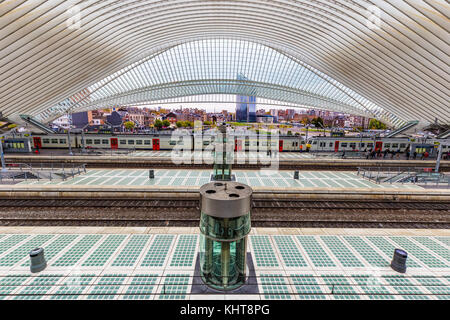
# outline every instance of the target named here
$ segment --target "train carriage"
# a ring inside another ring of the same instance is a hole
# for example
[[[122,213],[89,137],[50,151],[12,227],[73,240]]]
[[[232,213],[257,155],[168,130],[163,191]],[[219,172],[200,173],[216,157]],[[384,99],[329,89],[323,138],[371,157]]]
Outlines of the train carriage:
[[[191,134],[170,132],[155,134],[112,134],[70,133],[71,148],[82,148],[84,139],[84,147],[96,149],[109,149],[164,150],[180,149],[189,150],[210,150],[216,138],[215,134],[206,132]],[[416,140],[405,138],[385,138],[333,137],[318,136],[309,138],[310,152],[333,152],[379,150],[383,152],[387,150],[404,152],[411,148],[411,144]],[[306,142],[301,136],[281,135],[275,139],[270,135],[263,136],[256,134],[235,134],[228,138],[234,140],[234,151],[248,151],[253,152],[266,150],[274,148],[280,152],[293,152],[306,151]],[[33,134],[31,138],[31,146],[35,148],[69,148],[68,134]],[[438,145],[442,143],[444,152],[450,152],[450,139],[427,139],[428,143]]]

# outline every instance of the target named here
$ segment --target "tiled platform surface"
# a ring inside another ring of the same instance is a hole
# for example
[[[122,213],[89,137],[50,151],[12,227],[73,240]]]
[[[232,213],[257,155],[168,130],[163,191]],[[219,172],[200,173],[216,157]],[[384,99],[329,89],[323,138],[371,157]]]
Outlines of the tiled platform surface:
[[[250,234],[249,249],[252,254],[258,280],[259,295],[190,295],[199,240],[198,228],[94,227],[0,227],[0,299],[215,299],[429,299],[450,300],[450,230],[392,229],[328,229],[254,228]],[[37,275],[29,273],[28,251],[37,246],[44,247],[49,267]],[[408,253],[408,268],[405,274],[396,273],[389,266],[394,248],[404,248]]]
[[[167,187],[190,187],[195,189],[210,181],[211,170],[155,170],[155,179],[149,179],[149,170],[141,169],[93,169],[82,175],[63,181],[59,180],[47,181],[43,180],[37,181],[27,181],[19,183],[18,185],[49,185],[72,186],[123,186],[146,187],[156,186]],[[377,184],[367,180],[353,172],[313,171],[309,172],[305,171],[300,171],[298,180],[293,179],[294,171],[267,171],[234,170],[237,181],[244,183],[252,187],[269,188],[277,188],[294,189],[301,188],[344,189],[365,189],[382,190],[386,189],[411,190],[426,190],[419,186],[404,184]]]

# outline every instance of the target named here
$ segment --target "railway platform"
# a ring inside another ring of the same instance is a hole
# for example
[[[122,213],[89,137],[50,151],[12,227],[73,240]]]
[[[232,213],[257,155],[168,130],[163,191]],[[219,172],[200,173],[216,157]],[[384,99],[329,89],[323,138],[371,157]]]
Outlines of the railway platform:
[[[154,195],[160,197],[168,196],[187,197],[196,197],[200,187],[210,181],[211,170],[154,169],[154,178],[149,179],[149,170],[141,169],[87,169],[86,172],[66,179],[46,179],[21,181],[13,185],[0,185],[0,196],[5,197],[10,196],[17,197],[54,195],[62,197],[76,194],[91,197],[95,196],[118,197],[148,198]],[[251,186],[254,190],[257,197],[286,198],[327,198],[355,199],[367,197],[375,199],[387,198],[424,199],[449,199],[450,189],[424,188],[418,185],[403,183],[375,183],[353,172],[319,171],[299,171],[299,179],[294,179],[294,172],[287,170],[268,171],[262,170],[233,170],[237,181]]]
[[[85,165],[89,168],[178,168],[185,167],[201,169],[211,167],[212,157],[188,153],[173,158],[170,151],[153,151],[137,155],[133,153],[106,153],[98,155],[70,155],[59,153],[46,152],[38,155],[27,155],[9,154],[5,156],[7,165],[24,164],[38,166],[42,164],[49,165],[54,164],[72,166]],[[267,157],[261,158],[257,154],[247,153],[235,157],[233,167],[245,169],[257,169],[266,167],[271,163],[277,163],[280,169],[311,170],[328,170],[332,168],[336,170],[356,170],[360,167],[371,168],[386,167],[409,168],[435,168],[436,160],[377,159],[353,158],[344,159],[325,154],[317,155],[310,153],[295,153],[279,153],[271,158]],[[450,172],[450,160],[440,160],[440,172]]]
[[[191,300],[204,299],[227,300],[231,299],[254,300],[288,299],[293,300],[317,299],[330,300],[450,300],[450,231],[439,229],[389,229],[253,228],[249,236],[250,268],[257,285],[252,293],[230,294],[219,293],[206,295],[194,290],[197,284],[195,272],[199,242],[198,228],[174,227],[0,227],[0,300],[25,300],[133,300],[138,299],[157,300],[178,299]],[[37,274],[30,274],[28,252],[38,246],[44,248],[47,261],[46,269]],[[400,274],[389,268],[394,248],[402,248],[408,252],[407,268],[406,273]]]

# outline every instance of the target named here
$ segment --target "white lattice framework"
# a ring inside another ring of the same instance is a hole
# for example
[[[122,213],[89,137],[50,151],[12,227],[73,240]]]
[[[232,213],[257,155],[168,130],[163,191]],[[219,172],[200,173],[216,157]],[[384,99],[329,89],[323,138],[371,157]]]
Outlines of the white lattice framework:
[[[177,98],[202,94],[251,94],[266,99],[283,101],[290,105],[306,105],[377,117],[395,126],[416,119],[432,122],[437,118],[444,123],[450,123],[449,86],[449,5],[444,1],[413,0],[407,1],[346,1],[242,0],[224,1],[191,0],[111,1],[14,0],[0,2],[0,110],[7,118],[28,113],[44,121],[52,119],[63,112],[105,106],[120,102],[126,104]],[[225,65],[229,69],[221,71],[219,62],[232,57]],[[236,72],[241,72],[249,81],[237,81]]]

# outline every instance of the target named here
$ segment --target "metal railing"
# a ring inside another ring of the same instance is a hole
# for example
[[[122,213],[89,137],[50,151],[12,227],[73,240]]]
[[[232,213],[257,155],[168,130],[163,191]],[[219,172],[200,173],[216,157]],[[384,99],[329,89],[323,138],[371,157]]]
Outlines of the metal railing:
[[[75,155],[88,156],[95,156],[104,155],[108,156],[108,155],[112,156],[117,155],[128,155],[136,151],[136,148],[130,149],[102,149],[94,148],[96,149],[92,149],[78,150],[72,153]]]
[[[433,172],[433,168],[429,168],[407,167],[409,168],[401,167],[383,167],[380,166],[376,167],[358,167],[357,175],[377,183],[388,183],[415,184],[420,185],[445,187],[450,188],[450,175],[439,172]]]
[[[8,163],[7,166],[8,170],[5,172],[0,172],[0,183],[7,182],[14,182],[33,180],[50,180],[48,181],[57,180],[66,180],[86,172],[86,164],[77,165],[73,164],[66,164],[62,163],[58,164],[54,163],[35,163],[31,164],[23,163]]]

